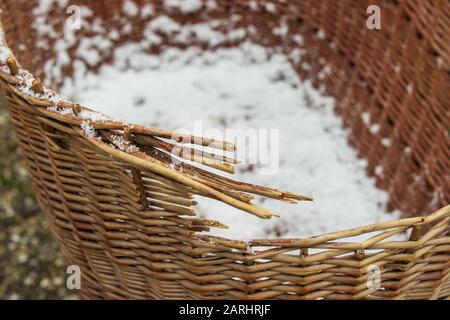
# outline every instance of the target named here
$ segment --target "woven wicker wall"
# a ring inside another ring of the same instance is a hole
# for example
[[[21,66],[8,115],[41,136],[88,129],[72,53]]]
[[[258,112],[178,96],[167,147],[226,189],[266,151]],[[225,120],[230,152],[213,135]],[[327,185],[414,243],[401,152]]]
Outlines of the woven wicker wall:
[[[306,77],[314,78],[319,67],[314,61],[320,56],[333,65],[333,72],[326,82],[327,91],[338,99],[337,110],[352,131],[351,142],[369,162],[369,174],[374,175],[376,166],[383,167],[382,174],[377,176],[378,186],[390,192],[390,208],[396,208],[410,216],[423,214],[448,203],[450,199],[450,143],[448,127],[450,120],[450,49],[450,7],[447,1],[380,1],[382,16],[382,30],[365,29],[365,9],[372,1],[356,1],[357,5],[351,5],[354,1],[310,1],[300,12],[305,24],[312,28],[323,30],[326,36],[323,42],[308,36],[307,60],[317,67],[303,73]],[[380,124],[378,133],[373,135],[361,117],[364,112],[370,114],[371,124]],[[383,145],[383,139],[389,139],[390,145]]]

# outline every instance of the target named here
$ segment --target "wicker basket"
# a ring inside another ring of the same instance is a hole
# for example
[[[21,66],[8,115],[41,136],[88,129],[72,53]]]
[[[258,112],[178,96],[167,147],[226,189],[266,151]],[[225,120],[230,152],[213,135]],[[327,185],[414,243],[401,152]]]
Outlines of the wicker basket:
[[[250,193],[286,200],[305,200],[302,196],[224,179],[188,166],[181,171],[168,168],[167,159],[154,153],[158,137],[170,138],[170,132],[108,121],[91,122],[101,140],[90,138],[81,128],[80,114],[85,108],[69,102],[59,102],[58,107],[71,111],[65,115],[49,110],[51,93],[19,66],[18,60],[36,76],[43,76],[44,62],[53,57],[56,52],[40,48],[32,24],[35,1],[1,0],[3,29],[14,55],[0,65],[1,95],[8,110],[27,164],[38,201],[48,220],[53,234],[59,243],[67,264],[80,266],[82,270],[81,298],[90,299],[224,299],[228,298],[249,299],[433,299],[450,297],[450,205],[450,140],[448,134],[449,115],[450,70],[450,7],[447,0],[426,1],[412,0],[385,1],[379,4],[382,14],[382,30],[366,29],[366,8],[374,1],[327,1],[309,0],[275,1],[235,1],[215,0],[216,7],[207,9],[206,1],[199,12],[187,13],[167,9],[161,1],[154,1],[154,14],[145,18],[119,16],[124,0],[71,1],[89,8],[108,28],[119,29],[130,22],[133,32],[120,35],[114,45],[142,39],[144,26],[154,15],[165,14],[182,23],[240,16],[236,26],[254,26],[251,41],[289,53],[299,45],[293,39],[295,34],[302,34],[305,64],[295,65],[297,72],[337,99],[336,110],[352,133],[350,142],[369,162],[368,174],[373,175],[374,166],[381,165],[385,174],[377,179],[378,186],[390,193],[389,209],[399,209],[405,214],[404,219],[303,239],[258,240],[247,243],[196,234],[220,223],[195,218],[191,197],[195,194],[210,197],[263,217],[271,217],[271,212],[250,203]],[[61,32],[67,15],[55,6],[49,15],[57,35]],[[124,149],[111,144],[113,134],[138,145],[139,150]],[[363,112],[369,112],[371,120],[380,125],[380,131],[374,136],[360,118]],[[381,272],[381,289],[367,285],[374,268]],[[289,27],[288,35],[274,35],[272,30],[282,19]],[[390,237],[410,230],[409,241],[391,241]],[[325,61],[332,69],[321,80],[317,77]],[[112,60],[111,50],[103,53],[103,64]],[[345,238],[362,235],[365,240],[357,243]],[[69,76],[74,70],[71,64],[60,71]],[[24,79],[32,82],[32,89],[27,91],[23,84]],[[174,45],[167,36],[161,46]],[[149,1],[134,0],[140,8]],[[388,137],[392,142],[388,147],[381,142]],[[233,147],[216,141],[218,147]],[[69,53],[76,51],[76,43]]]

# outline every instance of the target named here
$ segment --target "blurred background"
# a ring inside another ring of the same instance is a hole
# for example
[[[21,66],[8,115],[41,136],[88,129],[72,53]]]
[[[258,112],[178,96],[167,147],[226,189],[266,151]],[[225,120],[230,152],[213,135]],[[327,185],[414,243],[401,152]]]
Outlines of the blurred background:
[[[24,163],[14,137],[4,106],[0,102],[0,299],[58,299],[75,298],[74,293],[68,290],[65,285],[66,277],[64,263],[57,244],[52,238],[48,231],[46,222],[37,205],[27,175]]]

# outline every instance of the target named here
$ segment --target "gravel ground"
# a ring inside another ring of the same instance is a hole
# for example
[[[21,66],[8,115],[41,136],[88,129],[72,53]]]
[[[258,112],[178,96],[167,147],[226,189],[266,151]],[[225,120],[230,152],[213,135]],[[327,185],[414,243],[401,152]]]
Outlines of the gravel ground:
[[[63,260],[56,243],[50,236],[45,219],[36,204],[33,193],[30,187],[25,167],[8,120],[8,116],[4,107],[0,103],[0,299],[65,299],[75,297],[73,292],[66,289],[66,274]]]

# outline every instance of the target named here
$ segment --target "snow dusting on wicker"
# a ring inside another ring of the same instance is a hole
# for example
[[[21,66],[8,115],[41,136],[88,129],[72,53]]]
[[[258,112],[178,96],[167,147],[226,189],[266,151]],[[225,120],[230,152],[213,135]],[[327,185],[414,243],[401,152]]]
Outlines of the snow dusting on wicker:
[[[42,87],[42,92],[37,92],[32,89],[33,83],[36,79],[34,77],[29,71],[24,69],[17,66],[17,73],[13,75],[18,81],[16,85],[16,88],[23,93],[29,96],[41,99],[44,99],[58,106],[62,102],[67,102],[67,100],[64,96],[49,89],[45,87]],[[11,75],[11,71],[7,64],[7,59],[13,56],[12,52],[6,45],[5,37],[4,32],[0,29],[0,70],[3,72]]]
[[[95,129],[90,125],[88,121],[83,121],[81,125],[81,127],[84,131],[87,137],[88,136],[90,138],[95,138],[96,136]]]
[[[34,82],[37,80],[29,71],[22,68],[18,68],[17,72],[14,76],[17,80],[16,87],[19,91],[28,96],[39,99],[45,100],[54,105],[47,107],[47,110],[57,112],[62,115],[66,115],[75,116],[85,120],[81,126],[88,137],[95,137],[95,130],[89,126],[89,121],[110,121],[112,118],[94,111],[82,110],[79,114],[75,114],[72,108],[61,107],[61,103],[69,103],[69,100],[64,96],[49,89],[42,85],[42,91],[38,92],[33,88]],[[11,50],[6,46],[6,42],[4,36],[4,32],[0,29],[0,70],[3,72],[11,75],[11,71],[5,62],[8,58],[13,56]],[[125,146],[123,150],[130,150],[126,144],[121,144]]]

